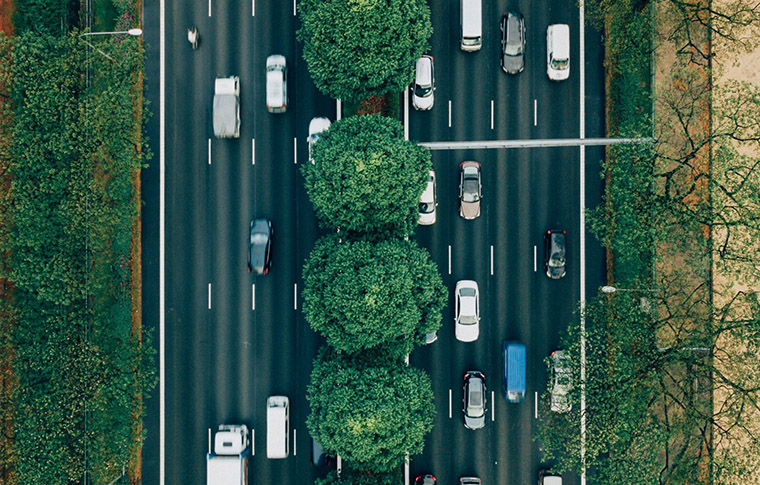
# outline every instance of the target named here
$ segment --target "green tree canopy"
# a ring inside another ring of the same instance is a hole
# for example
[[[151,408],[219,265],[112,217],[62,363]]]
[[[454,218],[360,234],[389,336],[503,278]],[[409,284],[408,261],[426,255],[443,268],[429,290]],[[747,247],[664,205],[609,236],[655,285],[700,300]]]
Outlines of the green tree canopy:
[[[401,465],[407,452],[411,455],[422,453],[425,435],[431,430],[435,413],[431,383],[427,374],[422,370],[401,365],[378,365],[367,361],[335,355],[329,347],[323,347],[315,361],[307,393],[311,411],[307,419],[307,426],[311,435],[315,437],[328,452],[338,454],[355,469],[371,472],[390,472]]]
[[[429,47],[428,40],[432,34],[430,10],[425,0],[303,0],[298,5],[302,26],[297,33],[298,40],[304,43],[304,58],[316,87],[325,94],[337,99],[352,100],[362,100],[369,96],[401,91],[413,81],[414,63]]]
[[[394,239],[377,242],[362,240],[339,239],[337,235],[330,235],[318,240],[304,268],[304,314],[313,329],[323,334],[330,345],[340,352],[351,354],[381,346],[384,353],[399,359],[411,351],[415,338],[421,334],[437,331],[441,323],[441,311],[447,300],[447,293],[437,269],[428,252],[412,241]]]
[[[315,164],[305,164],[302,168],[308,195],[319,218],[327,225],[349,231],[374,232],[398,235],[410,234],[417,225],[419,198],[425,187],[428,172],[433,168],[428,150],[403,139],[403,127],[398,121],[377,115],[349,117],[334,123],[315,145],[312,153]]]
[[[326,477],[315,481],[315,485],[402,485],[403,481],[399,469],[393,472],[383,473],[377,473],[359,472],[349,469],[344,466],[339,477],[336,470],[331,471]]]

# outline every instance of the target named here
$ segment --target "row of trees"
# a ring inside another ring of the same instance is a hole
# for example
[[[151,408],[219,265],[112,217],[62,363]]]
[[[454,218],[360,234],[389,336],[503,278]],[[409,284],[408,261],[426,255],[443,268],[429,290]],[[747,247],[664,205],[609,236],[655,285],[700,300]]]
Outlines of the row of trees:
[[[432,165],[429,152],[404,139],[400,122],[376,115],[348,117],[333,124],[312,149],[314,163],[302,166],[307,192],[323,225],[333,232],[318,240],[304,267],[304,314],[311,327],[325,337],[326,343],[315,360],[307,396],[312,410],[306,422],[310,432],[329,453],[339,454],[348,466],[340,477],[334,472],[319,484],[365,483],[399,485],[399,468],[407,454],[421,453],[425,435],[430,431],[435,413],[430,378],[424,371],[406,365],[404,359],[424,333],[437,331],[441,324],[441,311],[448,298],[440,276],[428,253],[406,237],[417,223],[417,204]]]
[[[119,476],[140,451],[142,410],[141,400],[155,382],[149,343],[133,325],[134,280],[132,260],[134,252],[132,233],[140,212],[133,182],[148,155],[142,145],[143,112],[133,102],[139,98],[144,55],[141,45],[131,38],[98,45],[117,62],[93,53],[76,33],[60,35],[61,22],[72,2],[17,1],[17,38],[0,37],[0,96],[2,181],[0,239],[0,276],[8,285],[0,306],[2,316],[3,386],[0,390],[0,413],[4,429],[0,457],[0,483],[110,482]],[[119,16],[133,18],[136,12],[123,6]]]
[[[657,1],[660,36],[652,38],[652,10],[643,2],[586,2],[606,20],[605,37],[608,44],[611,105],[609,120],[612,136],[650,136],[653,130],[651,107],[655,107],[654,144],[648,147],[620,147],[609,151],[603,174],[607,182],[603,207],[588,215],[593,231],[608,250],[608,277],[622,292],[595,295],[580,311],[586,325],[583,333],[578,322],[571,325],[562,343],[574,362],[573,379],[580,383],[581,338],[585,340],[585,410],[580,411],[580,385],[572,390],[573,412],[551,415],[540,422],[538,438],[548,459],[556,460],[556,470],[587,469],[589,479],[599,483],[738,483],[756,480],[760,462],[760,357],[760,306],[755,288],[760,280],[757,252],[760,233],[760,91],[756,85],[737,81],[713,85],[719,66],[714,55],[731,55],[756,42],[760,11],[742,2],[686,4],[669,0]],[[652,56],[658,56],[658,48],[677,52],[676,59],[658,85],[653,106],[648,83]],[[584,418],[587,438],[582,449],[579,437],[580,420]],[[710,36],[723,39],[722,52],[710,45]],[[713,65],[713,79],[705,66]]]

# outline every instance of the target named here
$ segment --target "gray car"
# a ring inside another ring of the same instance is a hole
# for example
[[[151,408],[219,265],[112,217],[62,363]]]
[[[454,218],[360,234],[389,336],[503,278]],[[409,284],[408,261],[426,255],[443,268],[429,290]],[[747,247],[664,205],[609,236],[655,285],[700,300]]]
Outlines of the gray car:
[[[469,220],[479,217],[480,213],[480,204],[482,196],[481,173],[481,166],[479,162],[473,161],[465,161],[460,164],[460,183],[459,187],[460,207],[460,216]]]
[[[518,74],[524,70],[524,57],[526,42],[524,19],[522,14],[513,12],[504,13],[500,25],[501,35],[501,66],[504,71],[509,74]]]
[[[465,427],[469,429],[479,429],[484,427],[487,408],[485,375],[479,371],[467,371],[464,376],[463,395],[463,411]]]
[[[253,272],[259,275],[263,275],[269,272],[271,260],[271,253],[272,225],[268,219],[260,218],[251,221],[249,235],[248,268],[248,272]]]
[[[551,411],[561,413],[567,412],[571,410],[571,404],[568,394],[572,386],[572,381],[568,358],[562,350],[558,350],[551,353],[550,358],[550,371],[552,388],[551,389]]]

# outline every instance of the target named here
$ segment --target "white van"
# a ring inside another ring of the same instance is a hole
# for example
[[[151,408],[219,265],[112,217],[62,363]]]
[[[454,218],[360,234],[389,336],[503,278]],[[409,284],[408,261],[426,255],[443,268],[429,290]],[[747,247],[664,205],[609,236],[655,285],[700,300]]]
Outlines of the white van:
[[[568,79],[570,72],[570,45],[569,26],[566,24],[552,24],[547,29],[547,74],[550,80],[559,81]]]
[[[460,24],[461,38],[460,47],[462,51],[472,52],[480,50],[482,45],[482,0],[460,0]]]
[[[267,400],[267,458],[274,459],[286,458],[289,454],[289,399],[285,396],[270,396]]]

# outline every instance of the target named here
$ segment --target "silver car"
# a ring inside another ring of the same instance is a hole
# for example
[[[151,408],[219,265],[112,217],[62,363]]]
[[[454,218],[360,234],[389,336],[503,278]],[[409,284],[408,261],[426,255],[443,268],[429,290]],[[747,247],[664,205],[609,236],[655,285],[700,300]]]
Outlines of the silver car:
[[[479,429],[484,427],[486,418],[487,406],[487,396],[485,376],[481,371],[467,371],[464,376],[463,395],[463,411],[465,427],[469,429]]]
[[[310,121],[308,129],[308,136],[307,140],[309,161],[313,164],[312,153],[312,148],[314,144],[319,138],[320,134],[328,129],[332,125],[329,119],[325,117],[315,117]]]
[[[479,217],[482,194],[481,175],[481,166],[479,162],[473,161],[465,161],[460,164],[460,183],[459,187],[460,207],[460,216],[469,220]]]

